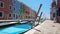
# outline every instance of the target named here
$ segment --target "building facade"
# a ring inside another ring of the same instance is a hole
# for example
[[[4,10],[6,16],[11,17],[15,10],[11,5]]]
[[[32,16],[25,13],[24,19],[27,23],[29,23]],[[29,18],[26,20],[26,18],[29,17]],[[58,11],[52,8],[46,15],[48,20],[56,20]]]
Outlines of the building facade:
[[[34,19],[36,16],[36,12],[26,5],[25,4],[21,2],[20,6],[21,4],[21,15],[22,19]]]
[[[53,1],[51,7],[50,16],[51,20],[54,20],[56,17],[56,3],[57,2]]]
[[[12,0],[13,5],[12,10],[12,16],[13,14],[12,18],[15,19],[20,19],[20,2],[16,0]]]
[[[21,13],[20,17],[21,15],[21,19],[25,19],[26,17],[26,12],[25,8],[26,10],[26,5],[24,3],[20,2],[20,4],[21,8],[20,6]]]
[[[57,7],[56,5],[57,9],[56,13],[57,15],[57,22],[60,22],[60,0],[57,0]]]
[[[36,11],[31,9],[30,13],[31,19],[35,19],[37,14]]]
[[[12,4],[10,0],[0,0],[0,20],[1,20],[5,19],[3,20],[12,19],[11,15],[12,11],[11,8]]]
[[[36,11],[32,10],[32,9],[23,3],[18,1],[19,0],[0,0],[0,20],[10,20],[23,19],[35,19],[36,15]]]
[[[27,5],[26,7],[26,19],[35,19],[36,17],[36,11],[35,11],[29,7]]]
[[[30,13],[30,9],[27,5],[26,8],[26,19],[30,19],[31,17]]]
[[[57,22],[60,22],[60,0],[53,0],[51,8],[50,15],[51,20],[53,20]]]

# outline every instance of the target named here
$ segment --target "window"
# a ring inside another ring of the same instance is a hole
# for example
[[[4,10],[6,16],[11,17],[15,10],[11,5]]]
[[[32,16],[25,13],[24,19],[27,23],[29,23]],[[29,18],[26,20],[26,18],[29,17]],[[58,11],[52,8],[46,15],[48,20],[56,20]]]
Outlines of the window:
[[[30,16],[26,16],[26,18],[30,18]]]
[[[57,16],[60,16],[60,7],[58,11],[57,9]]]
[[[19,16],[20,18],[20,15]]]
[[[60,17],[60,7],[58,13],[59,15]]]
[[[13,17],[15,17],[15,14],[13,14]]]
[[[57,9],[56,14],[58,17],[59,15],[58,10]]]
[[[11,2],[12,2],[12,0],[8,0]]]
[[[12,10],[12,7],[11,4],[9,8]]]
[[[26,13],[28,13],[27,10]]]
[[[11,17],[11,14],[9,14],[9,17]]]
[[[53,13],[53,17],[55,17],[55,13]]]
[[[18,19],[18,15],[16,15],[16,19]]]
[[[14,9],[15,11],[15,6]]]
[[[0,1],[0,7],[4,7],[4,3]]]
[[[27,19],[27,16],[26,17]]]
[[[30,16],[27,17],[30,18]]]
[[[3,16],[1,11],[0,13],[0,17],[2,17]]]
[[[29,12],[27,11],[25,12],[29,14]]]
[[[59,10],[57,10],[57,16],[59,16]]]

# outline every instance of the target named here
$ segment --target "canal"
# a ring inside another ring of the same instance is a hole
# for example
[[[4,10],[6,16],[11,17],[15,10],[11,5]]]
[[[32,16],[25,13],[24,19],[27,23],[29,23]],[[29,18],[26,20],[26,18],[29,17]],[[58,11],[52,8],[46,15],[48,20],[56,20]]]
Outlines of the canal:
[[[27,31],[31,29],[33,27],[31,25],[27,24],[14,24],[16,25],[12,25],[0,27],[0,34],[22,34]]]

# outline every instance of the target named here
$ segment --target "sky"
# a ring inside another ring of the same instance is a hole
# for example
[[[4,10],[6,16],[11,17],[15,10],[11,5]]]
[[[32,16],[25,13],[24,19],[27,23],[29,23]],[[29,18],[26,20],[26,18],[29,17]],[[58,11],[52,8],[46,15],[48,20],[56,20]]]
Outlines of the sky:
[[[50,18],[50,11],[52,0],[17,0],[21,2],[22,2],[32,9],[36,11],[37,12],[39,8],[39,5],[42,4],[42,6],[40,12],[40,13],[43,12],[42,18],[43,17],[44,18],[45,17]],[[39,13],[39,15],[40,15],[40,14]]]

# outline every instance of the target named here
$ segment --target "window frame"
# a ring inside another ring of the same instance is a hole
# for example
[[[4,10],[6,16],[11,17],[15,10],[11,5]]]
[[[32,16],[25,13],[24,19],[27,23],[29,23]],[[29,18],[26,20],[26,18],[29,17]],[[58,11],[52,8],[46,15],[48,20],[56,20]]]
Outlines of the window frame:
[[[15,18],[15,14],[13,14],[14,19]]]
[[[9,14],[10,19],[12,16],[12,14]]]
[[[9,5],[9,9],[11,10],[12,10],[12,5]],[[10,8],[11,6],[11,9]]]
[[[4,2],[2,1],[0,1],[0,4],[2,2],[3,3],[3,7],[0,6],[2,8],[4,8]]]
[[[4,12],[2,11],[1,11],[0,12],[2,12],[2,17],[0,17],[1,18],[5,17],[4,16]]]

